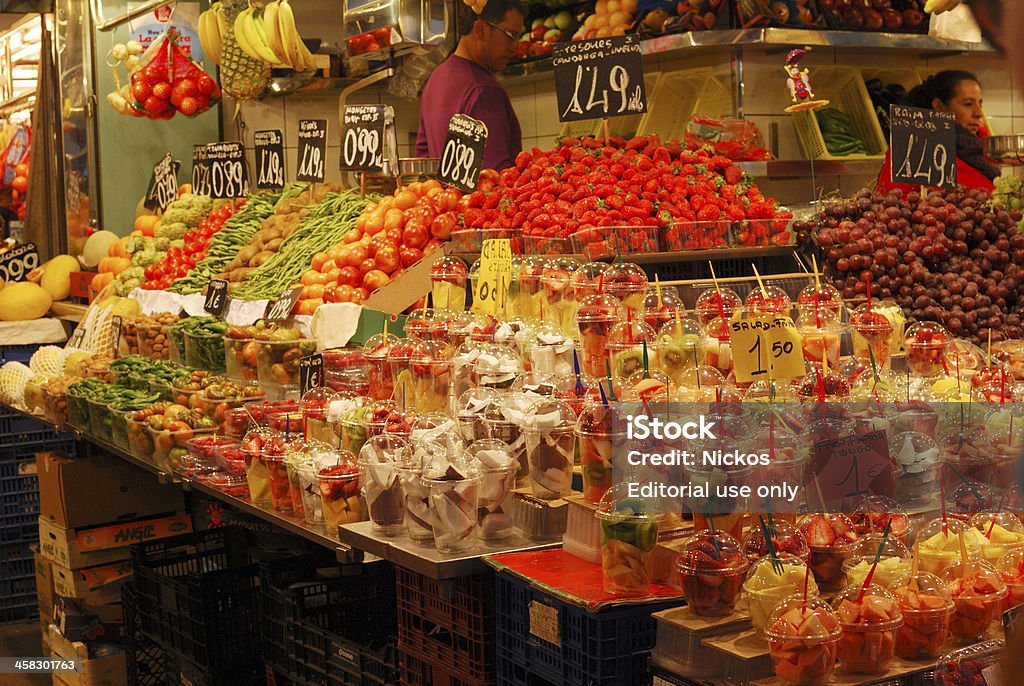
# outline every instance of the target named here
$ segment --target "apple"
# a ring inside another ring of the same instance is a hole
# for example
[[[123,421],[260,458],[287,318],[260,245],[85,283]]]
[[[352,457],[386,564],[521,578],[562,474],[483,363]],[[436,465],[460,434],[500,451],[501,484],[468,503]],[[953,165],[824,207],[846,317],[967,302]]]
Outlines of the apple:
[[[546,42],[550,42],[552,43],[557,41],[562,37],[562,33],[558,28],[548,30],[544,35],[542,39]]]

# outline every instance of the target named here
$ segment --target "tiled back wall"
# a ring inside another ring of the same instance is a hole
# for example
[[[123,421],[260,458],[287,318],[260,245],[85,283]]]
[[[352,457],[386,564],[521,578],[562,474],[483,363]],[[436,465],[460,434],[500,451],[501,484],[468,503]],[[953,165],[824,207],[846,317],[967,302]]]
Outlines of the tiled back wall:
[[[974,70],[983,85],[986,114],[995,134],[1024,132],[1024,100],[1019,89],[1013,88],[1003,58],[987,54],[924,56],[904,52],[858,53],[816,48],[804,62],[811,70],[812,86],[818,96],[827,95],[832,84],[850,67],[864,68],[885,81],[900,80],[910,87],[920,76],[950,68]],[[784,160],[805,158],[790,116],[782,112],[788,101],[782,65],[784,51],[747,48],[743,56],[743,111],[760,129],[768,147]],[[328,151],[328,181],[341,180],[337,165],[339,155],[338,94],[313,94],[271,98],[242,105],[241,115],[248,130],[246,143],[251,144],[251,131],[264,128],[281,128],[284,132],[289,176],[294,177],[297,124],[301,118],[327,118],[331,129]],[[561,130],[551,75],[542,75],[529,79],[510,79],[505,83],[522,127],[524,148],[551,146]],[[733,109],[736,105],[736,81],[728,50],[673,56],[646,56],[645,67],[648,71],[674,72],[678,70],[702,68],[733,91]],[[378,86],[355,95],[349,103],[386,103],[395,107],[401,156],[412,156],[418,121],[418,101],[389,96]],[[810,179],[758,179],[764,190],[786,203],[806,202],[814,195]],[[851,193],[873,181],[871,176],[818,176],[817,185],[825,190]],[[226,136],[238,135],[231,119],[225,121]],[[227,118],[235,110],[230,103],[224,109]],[[680,105],[659,103],[657,107]],[[726,112],[707,112],[719,116]]]

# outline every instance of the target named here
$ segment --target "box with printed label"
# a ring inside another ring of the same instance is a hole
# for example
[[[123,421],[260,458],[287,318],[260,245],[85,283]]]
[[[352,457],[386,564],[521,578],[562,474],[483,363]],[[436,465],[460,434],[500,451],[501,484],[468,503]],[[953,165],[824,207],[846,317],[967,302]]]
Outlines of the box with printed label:
[[[140,520],[99,527],[85,528],[64,528],[41,516],[39,521],[40,545],[43,555],[64,568],[75,570],[118,562],[130,558],[130,548],[131,544],[192,532],[191,518],[186,513],[172,516]]]
[[[57,564],[52,564],[53,591],[59,597],[80,599],[91,604],[119,603],[121,599],[121,587],[132,578],[131,561],[125,560],[119,562],[76,570],[69,569]]]
[[[51,566],[52,562],[37,551],[34,555],[34,563],[37,594],[41,611],[40,617],[47,617],[42,611],[44,607],[52,609],[54,592],[54,586]]]
[[[117,457],[103,453],[92,454],[88,459],[71,459],[60,453],[47,452],[38,454],[36,459],[40,494],[40,513],[42,517],[64,528],[95,526],[183,511],[184,500],[182,490],[170,484],[159,484],[153,475]]]
[[[51,625],[49,633],[50,650],[52,658],[78,659],[79,672],[58,671],[53,674],[53,686],[127,686],[127,672],[125,654],[89,659],[89,647],[85,643],[69,640],[62,635],[56,626]]]

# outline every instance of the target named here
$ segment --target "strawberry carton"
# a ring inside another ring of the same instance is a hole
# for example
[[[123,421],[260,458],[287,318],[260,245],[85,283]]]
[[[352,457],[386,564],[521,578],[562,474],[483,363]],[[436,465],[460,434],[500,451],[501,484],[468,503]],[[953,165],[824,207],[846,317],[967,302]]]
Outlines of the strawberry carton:
[[[766,634],[775,673],[788,686],[820,686],[828,682],[835,666],[838,645],[843,632],[838,618],[825,601],[815,598],[806,598],[800,593],[789,596],[779,603],[769,619]]]
[[[894,596],[882,587],[875,584],[869,584],[862,592],[862,585],[852,585],[843,590],[833,601],[832,605],[840,621],[842,633],[837,646],[837,656],[842,670],[849,673],[866,674],[885,672],[894,656],[895,636],[903,621],[902,613]]]
[[[895,655],[910,660],[939,657],[949,637],[950,623],[955,607],[952,597],[939,577],[926,572],[904,574],[891,587],[891,592],[896,599],[904,621],[896,632]]]
[[[704,530],[697,533],[688,541],[677,562],[677,568],[683,592],[689,606],[695,614],[702,616],[725,616],[733,613],[749,564],[736,539],[725,532]]]
[[[998,573],[987,563],[978,561],[970,563],[971,568],[965,571],[963,562],[958,562],[948,567],[941,576],[953,598],[956,608],[950,624],[950,634],[952,638],[965,642],[973,642],[981,639],[999,612],[1008,593],[1007,586]]]
[[[858,539],[852,523],[846,515],[839,513],[817,513],[804,516],[798,524],[807,541],[810,551],[809,563],[819,587],[825,590],[835,590],[842,587],[845,577],[842,567],[844,560],[849,555]]]

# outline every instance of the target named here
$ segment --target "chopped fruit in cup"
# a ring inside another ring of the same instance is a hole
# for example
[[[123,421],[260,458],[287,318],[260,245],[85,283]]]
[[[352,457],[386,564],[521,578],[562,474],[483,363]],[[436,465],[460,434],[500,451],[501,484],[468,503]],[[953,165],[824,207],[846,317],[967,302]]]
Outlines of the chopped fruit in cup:
[[[445,256],[435,262],[431,269],[431,274],[433,301],[433,306],[438,309],[445,309],[458,312],[465,308],[468,271],[465,262],[454,256]]]
[[[302,440],[296,436],[295,440],[289,442],[284,434],[279,434],[270,439],[263,447],[262,454],[262,460],[267,470],[273,507],[276,511],[286,514],[291,514],[293,509],[286,463],[287,456],[296,451],[301,450]]]
[[[819,285],[810,284],[802,289],[798,296],[798,306],[800,318],[808,323],[825,322],[836,322],[840,320],[843,304],[841,292],[832,285],[823,283]]]
[[[998,573],[988,564],[980,561],[971,561],[972,571],[964,577],[962,561],[948,566],[941,576],[954,601],[956,608],[950,626],[950,637],[966,642],[973,642],[981,639],[999,612],[1008,593],[1007,586]]]
[[[844,578],[842,567],[843,562],[851,550],[858,537],[849,518],[841,513],[819,513],[803,516],[799,525],[807,540],[810,550],[809,564],[820,587],[824,590],[835,590],[842,586]]]
[[[576,425],[576,433],[579,443],[582,478],[583,496],[587,502],[597,504],[612,485],[612,467],[613,447],[617,439],[621,441],[621,436],[615,434],[613,423],[614,412],[610,407],[598,403],[588,406],[581,415]]]
[[[375,400],[385,400],[392,397],[394,390],[394,381],[388,361],[391,348],[398,343],[399,339],[392,334],[378,334],[371,337],[363,347],[363,356],[368,366],[370,389],[370,397]]]
[[[1024,547],[1024,524],[1013,514],[1009,512],[982,512],[974,515],[969,524],[987,538],[987,543],[982,545],[981,552],[984,559],[993,565],[1009,551]]]
[[[806,562],[809,558],[810,551],[803,533],[791,522],[776,515],[771,519],[774,526],[768,525],[772,544],[777,554],[790,554]],[[752,564],[769,553],[762,528],[758,526],[752,526],[744,537],[742,543],[743,552]]]
[[[692,319],[684,318],[677,321],[670,321],[661,327],[658,337],[659,361],[661,368],[672,380],[676,384],[680,383],[684,374],[688,371],[693,370],[698,363],[703,360],[702,335],[700,324]]]
[[[621,596],[643,596],[649,594],[649,587],[653,576],[654,552],[657,542],[658,516],[648,512],[641,500],[625,498],[626,490],[621,484],[607,492],[598,506],[597,515],[601,525],[601,546],[602,572],[605,592]]]
[[[1007,648],[1007,642],[1001,639],[991,639],[955,650],[943,655],[935,666],[934,675],[934,686],[986,686],[997,682],[1001,684],[1016,682],[1015,678],[1011,679],[1006,671],[996,671],[993,676],[991,668],[1002,660]]]
[[[799,558],[788,553],[779,553],[777,559],[779,571],[774,568],[770,557],[766,556],[754,563],[748,572],[743,588],[747,596],[752,624],[759,635],[764,635],[771,614],[780,601],[795,593],[803,593],[806,577],[808,598],[816,598],[820,593],[812,575],[807,579],[807,565]]]
[[[320,493],[322,497],[324,514],[328,532],[335,533],[339,525],[363,521],[363,509],[360,497],[359,471],[355,465],[343,463],[321,468],[318,473]]]
[[[620,319],[622,304],[618,299],[608,294],[586,296],[580,303],[576,315],[576,320],[582,352],[580,361],[583,371],[587,374],[601,378],[606,375],[607,345],[612,328]]]
[[[403,460],[408,447],[406,439],[393,435],[381,435],[369,438],[362,448],[359,455],[359,466],[363,492],[370,518],[373,523],[375,531],[388,535],[394,535],[405,529],[405,499],[398,473],[398,466]]]
[[[996,563],[995,567],[1001,578],[1007,586],[1008,593],[1003,605],[1003,611],[1010,608],[1024,603],[1024,549],[1018,548],[1004,554]]]
[[[801,593],[787,596],[773,611],[766,630],[770,653],[776,675],[790,686],[816,686],[825,684],[834,670],[838,644],[842,630],[835,614],[824,601],[816,598],[804,598]]]
[[[695,307],[696,313],[701,325],[705,326],[719,319],[730,320],[735,312],[743,308],[743,301],[736,292],[728,288],[722,288],[718,290],[712,288],[704,291],[698,296]]]
[[[724,375],[728,375],[733,370],[733,356],[732,352],[730,326],[727,320],[718,319],[713,321],[705,326],[702,342],[704,355],[703,364],[713,367]]]
[[[925,524],[917,535],[917,540],[921,570],[939,575],[950,565],[957,561],[960,557],[959,533],[963,531],[965,544],[969,555],[975,558],[980,556],[981,547],[988,542],[981,533],[960,520],[950,517],[944,531],[942,518],[934,519]]]
[[[951,596],[940,579],[935,575],[925,572],[919,572],[915,575],[907,574],[900,578],[890,589],[897,601],[904,620],[903,624],[896,632],[895,654],[903,659],[914,660],[925,657],[934,659],[941,656],[949,635],[950,623],[955,607]]]
[[[899,541],[890,535],[884,545],[871,582],[887,589],[904,574],[909,573],[911,566],[910,551]],[[862,585],[874,562],[883,538],[883,534],[868,534],[860,539],[843,564],[843,568],[849,586]]]
[[[618,262],[611,264],[604,274],[604,292],[617,298],[625,308],[629,310],[633,318],[639,320],[642,315],[649,282],[646,274],[640,266],[635,264]]]
[[[879,373],[889,367],[891,352],[891,341],[895,328],[891,321],[879,311],[870,309],[866,303],[855,309],[850,318],[850,326],[852,331],[853,353],[856,358],[866,365],[870,365],[872,360]]]
[[[779,286],[769,283],[763,287],[753,287],[747,297],[745,308],[748,314],[756,316],[767,315],[788,316],[792,307],[792,301],[788,294]]]
[[[900,506],[891,499],[884,496],[872,495],[861,497],[849,514],[849,518],[853,522],[855,532],[862,537],[868,534],[882,534],[888,526],[890,530],[890,540],[896,539],[906,545],[911,526],[910,519]]]
[[[660,302],[657,291],[650,291],[645,299],[645,308],[643,316],[643,320],[657,332],[665,325],[675,321],[677,314],[682,318],[685,314],[685,307],[675,288],[670,286],[662,286]]]
[[[801,344],[805,361],[820,366],[826,357],[830,369],[837,369],[839,366],[842,328],[837,324],[826,325],[820,327],[812,326],[801,326],[799,332],[801,339]]]
[[[918,322],[907,328],[903,341],[907,364],[911,372],[928,378],[938,376],[944,373],[944,357],[947,346],[952,337],[943,325],[933,322]]]
[[[723,532],[702,531],[695,534],[687,544],[678,559],[677,566],[683,592],[689,606],[695,614],[702,616],[724,616],[732,613],[739,595],[749,564],[735,538]]]
[[[840,374],[830,369],[829,373],[824,373],[819,369],[815,369],[804,377],[799,386],[797,394],[800,399],[816,401],[823,392],[826,399],[843,400],[850,398],[851,389],[847,380]]]
[[[850,673],[875,673],[884,672],[893,658],[896,632],[903,622],[902,613],[894,596],[882,587],[872,583],[863,589],[862,584],[849,586],[833,600],[832,605],[840,621],[842,632],[837,648],[837,657],[843,670]]]
[[[658,368],[656,333],[652,328],[638,320],[621,321],[613,327],[608,337],[606,348],[609,358],[612,375],[617,378],[626,379],[638,371],[644,371],[643,343],[646,343],[648,354],[648,368],[652,370]]]

